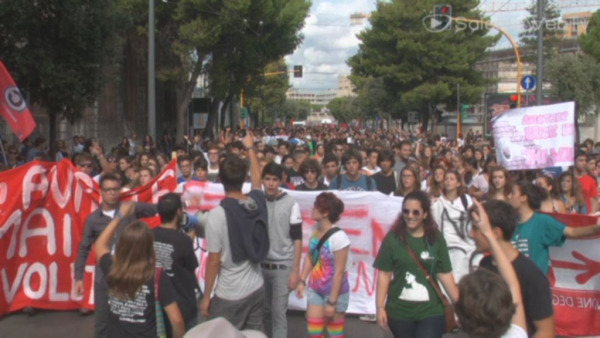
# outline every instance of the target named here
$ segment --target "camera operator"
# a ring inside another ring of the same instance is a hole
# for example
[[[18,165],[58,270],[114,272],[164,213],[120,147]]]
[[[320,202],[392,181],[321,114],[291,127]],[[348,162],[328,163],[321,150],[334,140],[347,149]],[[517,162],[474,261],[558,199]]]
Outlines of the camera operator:
[[[177,294],[177,303],[185,320],[185,329],[189,330],[196,325],[198,312],[197,297],[200,293],[195,271],[199,264],[194,252],[192,239],[184,233],[183,228],[190,222],[184,215],[181,198],[178,194],[170,193],[160,198],[157,208],[161,219],[161,225],[153,230],[155,239],[154,244],[157,265],[163,268],[171,279]]]

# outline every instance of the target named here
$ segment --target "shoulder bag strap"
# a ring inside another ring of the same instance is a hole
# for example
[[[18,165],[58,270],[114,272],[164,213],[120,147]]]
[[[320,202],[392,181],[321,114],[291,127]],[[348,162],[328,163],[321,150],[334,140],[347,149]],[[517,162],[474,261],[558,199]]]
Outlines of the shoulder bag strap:
[[[407,251],[409,254],[417,264],[421,271],[425,274],[426,278],[434,289],[436,293],[442,302],[446,306],[451,304],[445,295],[442,292],[436,280],[433,279],[431,275],[427,270],[422,263],[418,258],[416,254],[412,249],[407,242],[406,247]]]
[[[311,254],[312,264],[313,262],[313,267],[315,266],[319,259],[320,255],[320,250],[321,248],[324,244],[332,235],[338,231],[342,230],[341,229],[337,227],[333,227],[327,231],[321,238],[315,249]]]

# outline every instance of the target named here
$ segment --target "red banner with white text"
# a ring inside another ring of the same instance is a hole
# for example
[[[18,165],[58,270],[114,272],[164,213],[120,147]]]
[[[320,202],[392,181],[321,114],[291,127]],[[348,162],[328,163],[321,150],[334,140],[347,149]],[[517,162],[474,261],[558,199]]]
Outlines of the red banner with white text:
[[[21,142],[30,135],[37,126],[32,114],[27,105],[19,89],[16,85],[12,77],[1,61],[0,64],[0,115],[4,118]]]
[[[67,159],[57,163],[43,162],[37,161],[0,174],[0,315],[27,307],[64,310],[75,309],[82,307],[93,308],[93,291],[94,257],[89,257],[84,278],[85,290],[83,297],[77,296],[74,290],[74,267],[87,216],[98,208],[101,199],[98,183],[82,172],[77,171]],[[122,199],[156,203],[158,197],[176,188],[176,162],[172,161],[169,166],[148,185],[123,194]]]

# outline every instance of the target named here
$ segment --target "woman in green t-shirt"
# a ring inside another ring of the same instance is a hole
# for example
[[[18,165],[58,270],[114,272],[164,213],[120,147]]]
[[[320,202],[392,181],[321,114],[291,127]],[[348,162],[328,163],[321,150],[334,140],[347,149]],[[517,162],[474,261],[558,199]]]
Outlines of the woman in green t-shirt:
[[[434,338],[441,337],[445,331],[445,312],[443,304],[423,272],[408,252],[407,246],[413,251],[431,275],[441,282],[453,302],[457,299],[458,291],[452,272],[452,268],[446,243],[431,215],[431,203],[426,193],[419,191],[414,191],[405,196],[401,213],[382,243],[373,266],[378,270],[376,306],[378,323],[385,328],[389,327],[395,337],[425,338]]]

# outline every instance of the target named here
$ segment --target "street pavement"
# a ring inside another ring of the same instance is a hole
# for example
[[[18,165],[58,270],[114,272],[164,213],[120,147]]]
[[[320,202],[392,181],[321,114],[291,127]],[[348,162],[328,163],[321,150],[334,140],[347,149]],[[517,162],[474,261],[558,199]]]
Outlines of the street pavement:
[[[83,316],[77,311],[50,311],[40,310],[33,317],[23,313],[16,313],[8,315],[0,319],[0,338],[80,338],[93,337],[94,329],[94,315]],[[375,323],[360,321],[357,316],[350,315],[347,321],[346,332],[346,337],[377,338],[392,338],[391,333],[386,332]],[[303,338],[308,337],[304,312],[294,311],[288,311],[288,338]],[[461,338],[466,336],[462,334],[451,334],[443,338]]]

